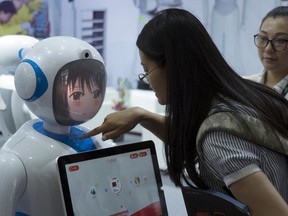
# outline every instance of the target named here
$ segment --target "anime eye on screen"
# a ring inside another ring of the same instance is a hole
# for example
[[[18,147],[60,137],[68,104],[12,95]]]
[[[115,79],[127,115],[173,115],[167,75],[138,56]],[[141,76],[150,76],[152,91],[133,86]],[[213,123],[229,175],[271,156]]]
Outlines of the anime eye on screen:
[[[83,123],[89,120],[95,116],[101,107],[105,95],[106,83],[106,74],[104,64],[94,59],[81,59],[69,63],[62,67],[56,75],[53,88],[53,110],[56,121],[61,125],[75,125]]]

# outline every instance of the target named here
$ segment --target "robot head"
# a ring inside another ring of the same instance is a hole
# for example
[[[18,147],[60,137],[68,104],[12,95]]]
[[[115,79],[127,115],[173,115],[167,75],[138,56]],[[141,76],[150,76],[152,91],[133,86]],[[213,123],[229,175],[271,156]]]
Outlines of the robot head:
[[[80,124],[93,118],[99,110],[102,104],[105,95],[106,83],[106,73],[104,63],[102,57],[96,49],[86,42],[73,37],[61,36],[56,36],[41,40],[30,50],[16,69],[14,81],[16,90],[19,95],[25,102],[27,106],[32,112],[46,123],[52,125],[60,125],[67,126]]]
[[[39,40],[33,37],[25,35],[6,35],[0,37],[0,45],[1,49],[0,50],[0,66],[4,67],[6,70],[13,74],[14,73],[17,66],[31,47],[39,41]]]

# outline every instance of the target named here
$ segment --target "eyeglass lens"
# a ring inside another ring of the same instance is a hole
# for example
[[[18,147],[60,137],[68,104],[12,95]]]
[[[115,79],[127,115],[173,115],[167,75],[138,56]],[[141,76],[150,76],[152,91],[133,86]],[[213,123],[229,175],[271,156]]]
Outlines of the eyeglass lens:
[[[254,41],[255,45],[259,48],[265,48],[270,42],[274,49],[278,51],[282,51],[282,50],[286,49],[287,43],[288,41],[284,39],[277,39],[277,38],[270,40],[266,37],[258,35],[255,35],[254,37]]]
[[[149,82],[147,78],[148,74],[144,73],[140,73],[138,76],[138,79],[143,82],[147,84],[149,84]]]

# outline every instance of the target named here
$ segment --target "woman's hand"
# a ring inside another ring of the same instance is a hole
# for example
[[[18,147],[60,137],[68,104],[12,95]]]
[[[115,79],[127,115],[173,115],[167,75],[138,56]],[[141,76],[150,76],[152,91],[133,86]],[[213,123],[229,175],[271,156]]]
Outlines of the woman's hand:
[[[127,132],[128,132],[134,128],[141,121],[141,117],[142,113],[144,110],[138,107],[131,107],[133,108],[129,108],[122,111],[112,113],[106,116],[103,123],[99,126],[87,133],[82,135],[81,138],[86,138],[102,133],[102,140],[114,139]]]

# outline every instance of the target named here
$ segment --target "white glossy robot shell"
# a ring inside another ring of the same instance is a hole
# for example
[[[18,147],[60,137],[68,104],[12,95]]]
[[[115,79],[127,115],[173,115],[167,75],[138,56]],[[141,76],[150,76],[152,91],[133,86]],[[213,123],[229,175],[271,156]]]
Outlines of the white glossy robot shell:
[[[30,48],[39,41],[39,40],[31,36],[23,35],[6,35],[0,37],[0,65],[5,68],[5,69],[13,74],[17,66]]]

